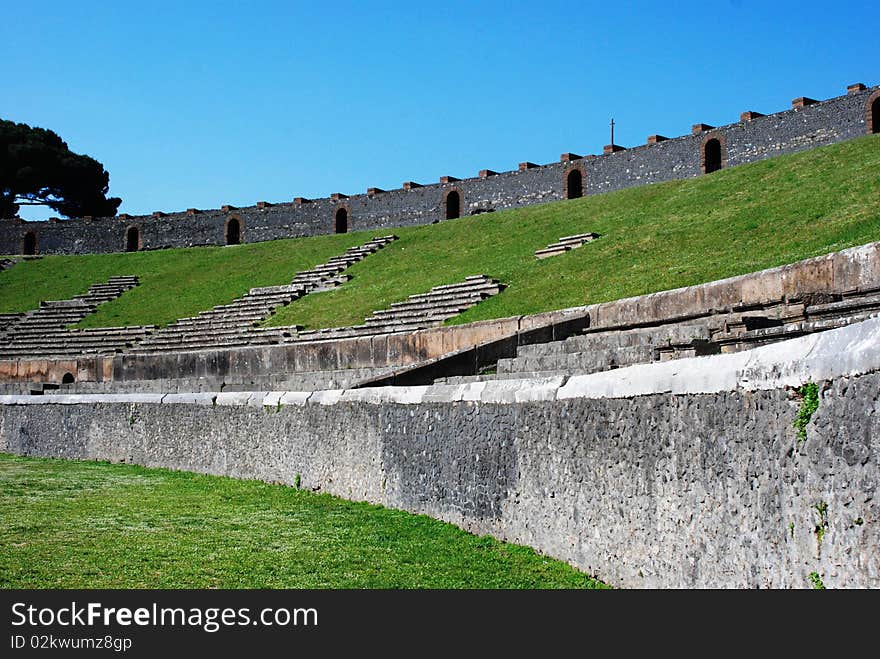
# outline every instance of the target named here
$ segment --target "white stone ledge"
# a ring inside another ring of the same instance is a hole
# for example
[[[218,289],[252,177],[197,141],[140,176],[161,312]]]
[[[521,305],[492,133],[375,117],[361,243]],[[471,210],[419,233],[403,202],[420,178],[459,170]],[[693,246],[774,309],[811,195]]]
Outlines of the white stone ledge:
[[[797,386],[809,381],[826,380],[880,370],[880,319],[873,318],[838,329],[796,338],[738,353],[679,359],[660,363],[636,365],[611,371],[571,377],[557,392],[557,398],[624,398],[661,393],[684,394],[704,394],[738,390],[763,390]]]
[[[443,384],[424,386],[386,387],[308,392],[249,392],[153,394],[135,393],[63,395],[0,395],[0,405],[83,404],[141,403],[146,404],[191,404],[205,406],[301,406],[309,404],[333,405],[339,403],[383,404],[458,403],[513,403],[580,398],[626,398],[663,393],[678,394],[706,394],[739,390],[764,390],[798,386],[809,381],[819,381],[880,371],[880,318],[873,318],[841,328],[796,338],[738,353],[686,358],[657,363],[642,364],[580,376],[498,380],[452,385]]]

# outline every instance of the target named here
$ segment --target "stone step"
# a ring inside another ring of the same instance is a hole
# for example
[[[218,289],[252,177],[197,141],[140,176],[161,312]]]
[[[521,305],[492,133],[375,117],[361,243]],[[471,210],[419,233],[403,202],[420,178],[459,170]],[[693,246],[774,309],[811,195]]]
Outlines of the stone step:
[[[601,236],[600,234],[593,232],[588,232],[586,233],[576,234],[568,236],[564,236],[558,239],[558,243],[577,241],[591,241]]]
[[[246,307],[205,311],[196,316],[182,319],[177,322],[196,321],[209,321],[213,319],[259,319],[270,313],[274,306],[257,306],[253,307]]]
[[[90,304],[80,299],[67,300],[41,301],[39,309],[27,313],[47,313],[54,310],[92,310],[96,309],[96,305]]]
[[[257,312],[266,313],[276,306],[291,302],[290,296],[285,296],[276,300],[255,299],[245,298],[233,303],[225,305],[219,305],[211,309],[199,313],[197,317],[203,317],[213,315],[235,313],[248,313]]]
[[[565,247],[551,247],[535,251],[534,254],[537,258],[541,259],[550,257],[558,255],[570,250],[572,248],[564,246]]]
[[[449,318],[455,317],[468,308],[451,308],[444,311],[440,311],[429,313],[421,313],[403,314],[385,317],[371,317],[366,319],[364,324],[372,327],[385,325],[390,326],[412,323],[421,323],[433,325],[440,324]]]
[[[33,357],[38,356],[42,358],[54,357],[55,358],[64,358],[72,356],[88,354],[103,355],[117,354],[123,351],[119,349],[89,347],[87,348],[78,348],[69,350],[57,349],[53,348],[44,350],[36,349],[6,349],[0,350],[0,359],[11,359],[25,357]]]
[[[497,294],[503,290],[502,285],[495,283],[483,283],[485,284],[461,286],[454,289],[431,290],[431,292],[425,293],[415,294],[407,298],[406,302],[424,301],[428,301],[436,299],[446,299],[456,296],[462,296],[476,294],[482,294],[484,298]]]
[[[465,281],[449,284],[436,286],[431,289],[431,292],[440,291],[446,291],[467,288],[483,283],[488,284],[499,284],[498,280],[482,275],[473,275],[465,277]],[[420,294],[421,295],[426,295],[430,293]]]
[[[417,294],[410,296],[404,301],[392,303],[391,307],[415,304],[428,304],[435,301],[439,302],[457,300],[465,300],[477,298],[481,300],[496,294],[501,290],[498,285],[488,284],[451,291],[440,291],[436,293],[421,294]]]
[[[40,314],[31,316],[24,317],[19,323],[22,327],[27,326],[32,326],[56,324],[67,324],[79,322],[90,314],[86,313],[82,314],[68,314],[60,315],[50,314],[44,315]]]
[[[287,284],[287,285],[251,288],[245,296],[251,298],[266,295],[295,295],[304,293],[306,289],[306,286],[291,284]]]
[[[880,309],[880,295],[866,295],[868,296],[850,297],[839,301],[822,304],[810,305],[805,308],[805,313],[808,317],[832,315],[844,315],[853,312],[857,312],[867,310]]]
[[[163,344],[153,345],[141,344],[130,350],[126,354],[145,354],[182,351],[199,350],[210,350],[225,347],[232,347],[262,345],[272,345],[280,342],[267,337],[256,336],[238,340],[228,339],[222,339],[210,341],[192,341],[169,344]]]
[[[470,297],[457,297],[449,299],[429,302],[398,303],[390,308],[374,312],[371,317],[375,318],[393,316],[402,313],[410,314],[415,313],[437,311],[453,308],[465,309],[475,305],[482,301],[486,297],[479,295],[475,295]]]
[[[160,331],[164,332],[182,328],[190,329],[195,328],[209,330],[216,327],[234,327],[245,328],[253,326],[261,322],[265,317],[269,315],[269,312],[254,314],[215,314],[186,319],[182,319]]]
[[[597,372],[628,365],[658,361],[660,357],[654,347],[648,346],[631,346],[631,347],[576,353],[559,353],[498,360],[497,368],[498,374],[507,373],[562,371],[570,373],[586,373]]]
[[[845,317],[841,317],[794,322],[782,326],[756,329],[728,337],[719,337],[712,342],[721,346],[724,352],[730,351],[729,346],[740,344],[740,349],[746,346],[756,346],[808,334],[839,328],[877,316],[876,311],[867,310],[860,313],[855,313]]]
[[[537,258],[545,258],[563,253],[572,249],[576,249],[600,236],[596,233],[586,233],[584,234],[577,234],[560,238],[557,242],[549,244],[546,248],[536,250],[534,253]]]
[[[154,333],[157,335],[180,332],[211,332],[226,329],[234,329],[242,331],[255,327],[261,322],[262,317],[247,319],[218,317],[212,320],[208,319],[201,319],[197,321],[187,322],[179,322],[173,325],[170,325]]]
[[[139,340],[152,335],[148,333],[112,334],[102,335],[80,334],[76,332],[59,332],[42,336],[14,337],[13,342],[17,345],[46,343],[71,342],[85,342],[120,341]]]
[[[74,331],[85,334],[110,334],[119,333],[123,334],[130,333],[147,333],[157,330],[157,325],[134,325],[132,326],[106,327],[86,328],[75,330]]]
[[[64,310],[59,310],[51,309],[44,311],[29,312],[22,317],[22,321],[45,321],[57,319],[75,318],[80,319],[94,312],[94,309],[87,308],[87,309],[72,310],[68,309]]]
[[[371,335],[389,334],[396,333],[416,331],[420,329],[425,329],[428,325],[421,323],[388,327],[390,326],[358,326],[347,328],[336,328],[331,331],[325,330],[302,331],[298,336],[291,340],[291,342],[308,342]]]
[[[209,332],[183,332],[154,334],[142,342],[143,345],[156,345],[162,343],[171,343],[189,340],[209,341],[215,338],[224,337],[236,337],[244,339],[248,337],[265,336],[273,336],[273,332],[253,332],[239,328],[231,328],[227,329],[220,329]]]

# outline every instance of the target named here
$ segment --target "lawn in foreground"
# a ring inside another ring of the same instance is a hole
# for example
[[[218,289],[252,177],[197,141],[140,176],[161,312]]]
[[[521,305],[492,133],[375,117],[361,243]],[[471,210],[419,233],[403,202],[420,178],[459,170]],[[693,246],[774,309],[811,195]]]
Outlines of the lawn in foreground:
[[[539,555],[531,549],[469,534],[456,527],[427,517],[284,486],[127,465],[0,455],[0,588],[594,588],[603,586],[564,563]]]

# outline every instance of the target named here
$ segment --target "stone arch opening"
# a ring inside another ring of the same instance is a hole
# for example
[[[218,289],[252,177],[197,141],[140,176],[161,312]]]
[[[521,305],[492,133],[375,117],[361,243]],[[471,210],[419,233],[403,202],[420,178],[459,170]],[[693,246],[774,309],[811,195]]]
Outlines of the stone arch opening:
[[[583,196],[583,174],[580,169],[575,167],[571,169],[566,173],[565,180],[565,199],[575,199]]]
[[[241,221],[237,218],[231,218],[227,220],[225,230],[225,239],[226,245],[239,245],[241,242]]]
[[[878,92],[869,103],[868,110],[868,119],[867,123],[870,134],[880,134],[880,92]]]
[[[461,196],[458,190],[451,190],[447,192],[444,200],[445,212],[445,219],[455,219],[461,217]]]
[[[35,255],[37,246],[36,235],[34,231],[27,231],[23,236],[21,253],[26,256],[31,255]]]
[[[703,173],[708,174],[722,169],[723,165],[722,142],[717,138],[710,138],[703,144]]]
[[[335,233],[348,233],[348,211],[346,207],[341,207],[336,210],[335,216],[334,227]]]
[[[139,251],[141,245],[139,228],[133,226],[126,229],[126,252],[134,252]]]
[[[68,372],[66,372],[63,376],[61,382],[63,384],[71,384],[75,383],[75,377],[72,373]]]

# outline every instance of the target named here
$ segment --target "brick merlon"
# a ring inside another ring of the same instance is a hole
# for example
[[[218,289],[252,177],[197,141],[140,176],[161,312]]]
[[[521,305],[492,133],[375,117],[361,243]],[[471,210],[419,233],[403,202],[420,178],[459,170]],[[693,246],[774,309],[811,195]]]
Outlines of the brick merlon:
[[[440,184],[444,184],[461,181],[460,180],[460,179],[456,177],[452,176],[441,176],[439,180]]]
[[[649,135],[647,139],[647,144],[655,144],[664,141],[668,140],[668,138],[662,135]]]
[[[569,162],[575,160],[581,159],[583,156],[570,152],[560,154],[560,162]]]
[[[402,185],[403,189],[405,190],[409,190],[417,188],[422,187],[422,185],[416,182],[412,181],[405,181]]]
[[[526,170],[539,167],[537,164],[527,161],[519,163],[518,167],[518,171],[522,172]]]
[[[692,126],[692,134],[696,134],[710,130],[714,129],[715,126],[703,123],[697,123]]]
[[[808,97],[799,97],[792,100],[792,108],[800,108],[815,104],[820,102],[816,100]]]
[[[498,174],[498,172],[488,169],[484,169],[479,171],[479,177],[484,179]]]
[[[752,111],[743,111],[740,116],[740,121],[743,122],[750,121],[756,118],[766,116],[763,114],[758,112]]]

